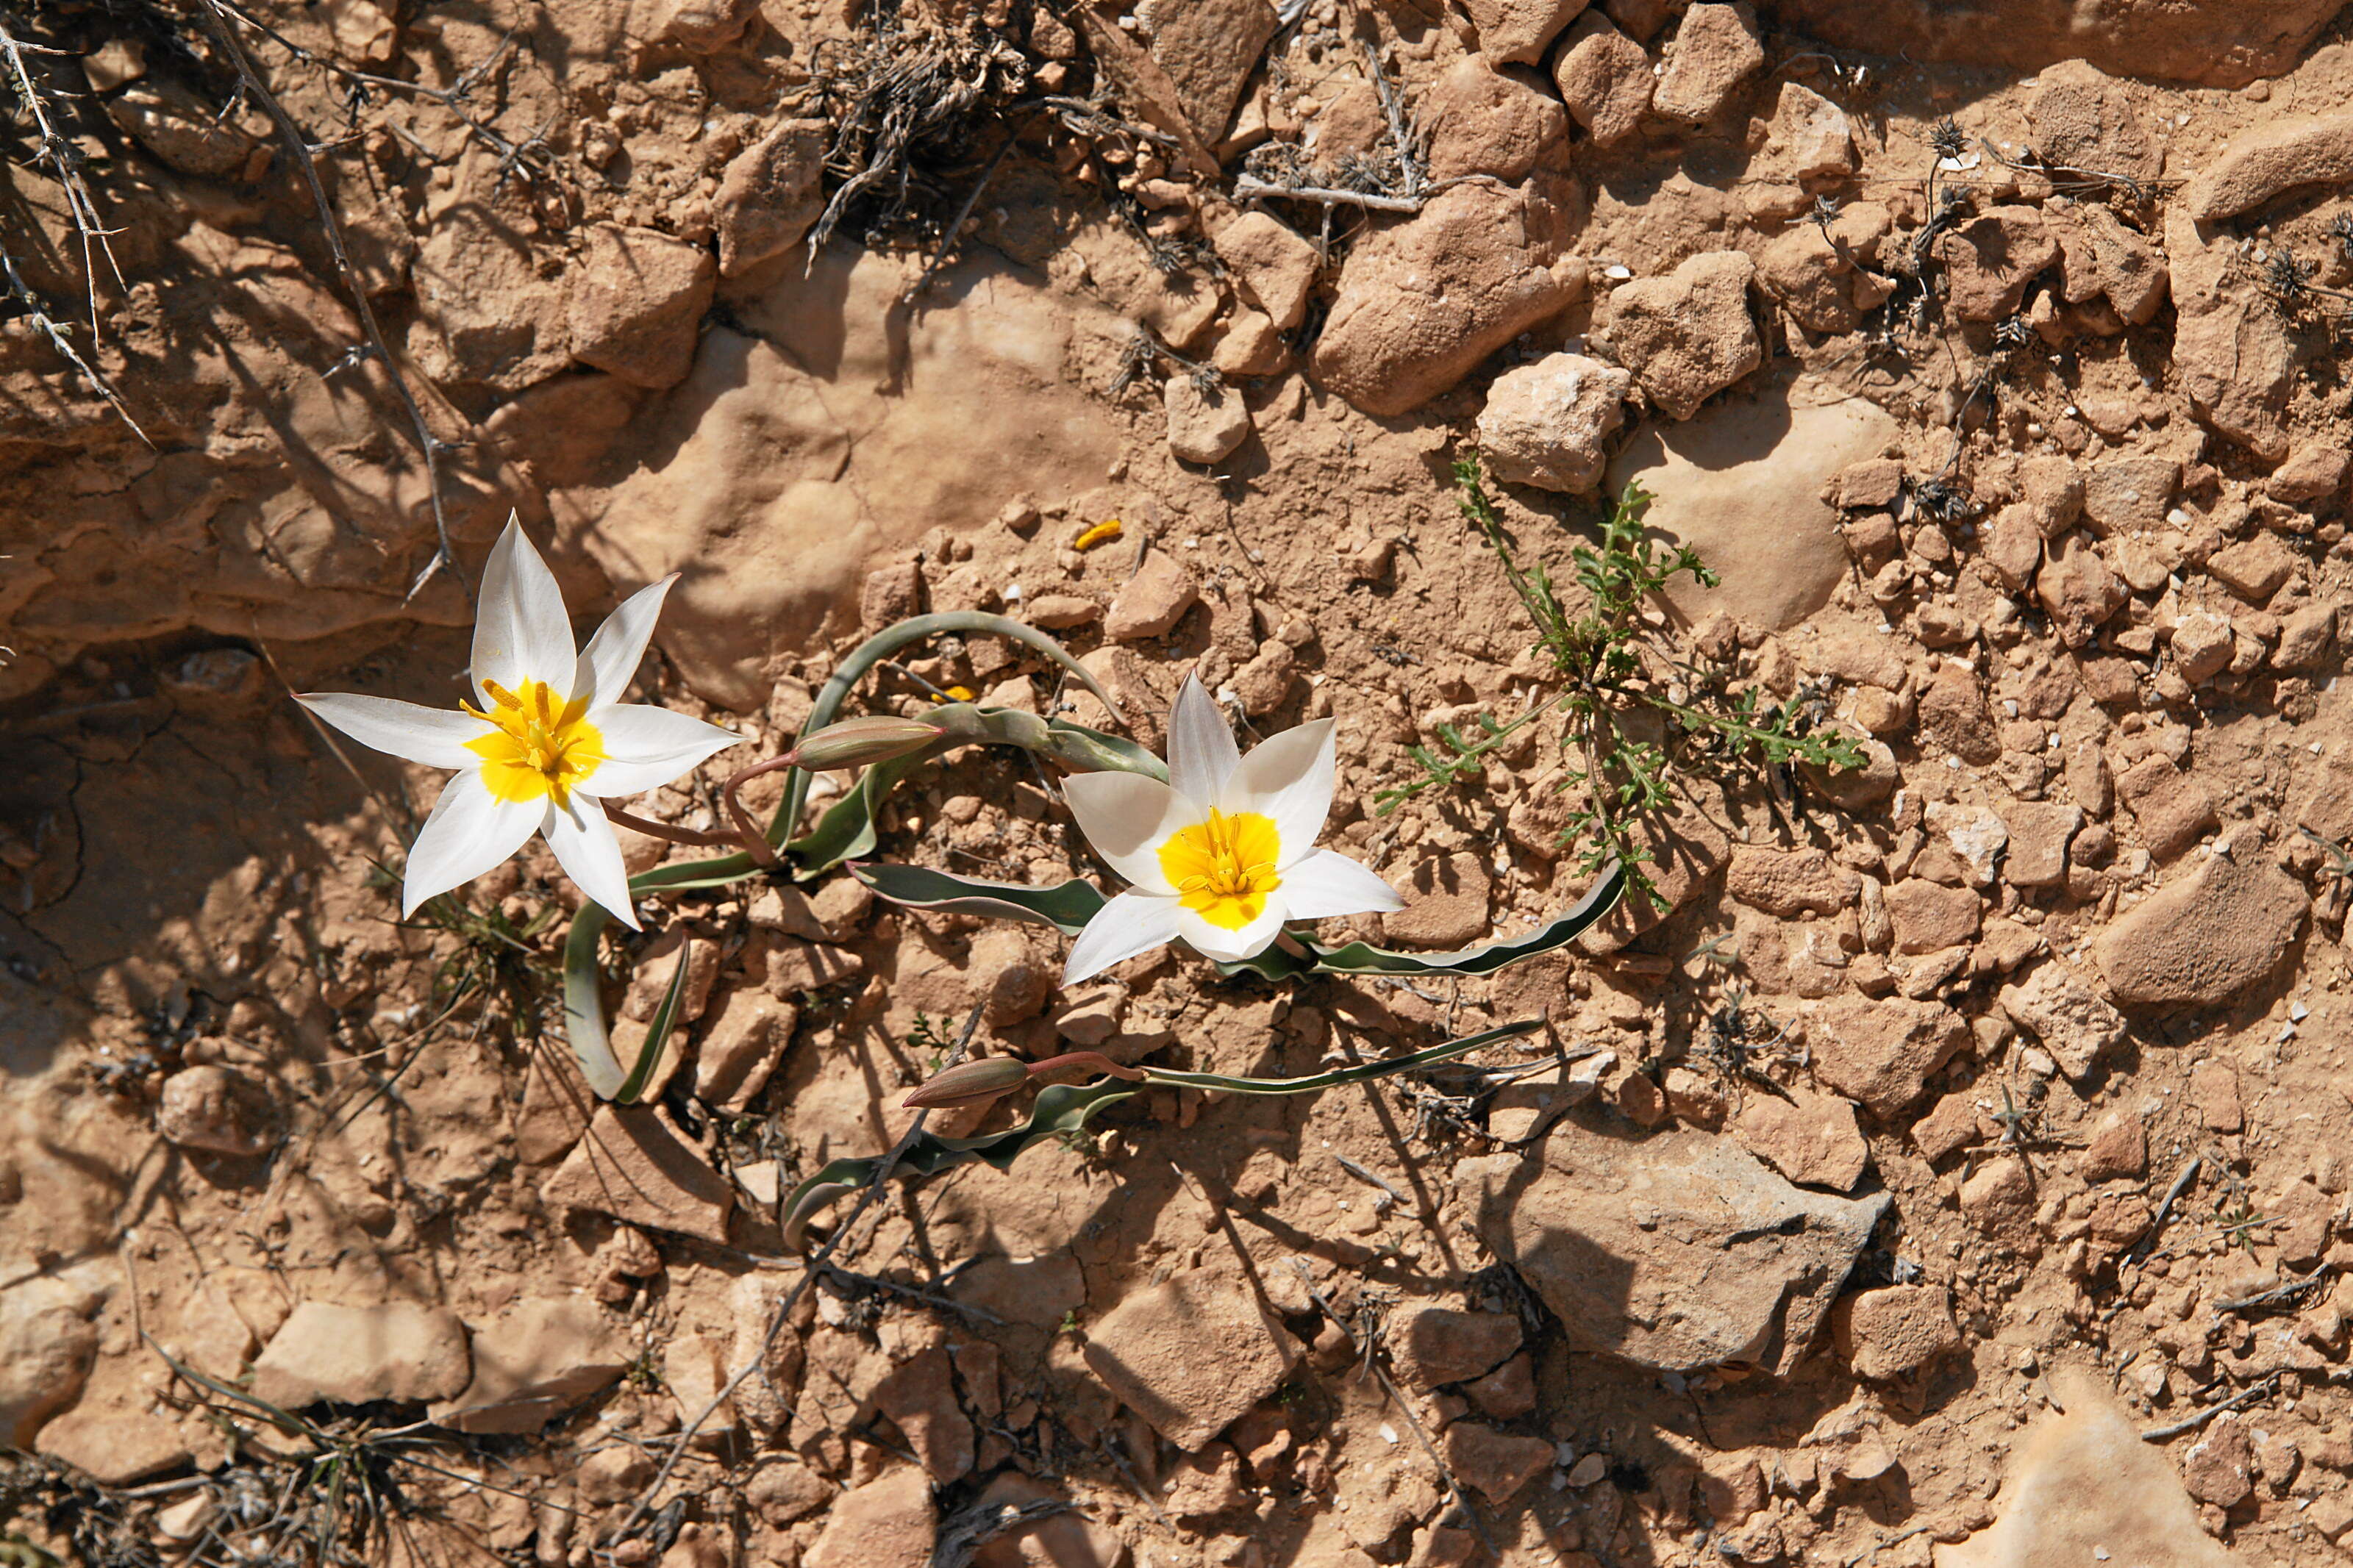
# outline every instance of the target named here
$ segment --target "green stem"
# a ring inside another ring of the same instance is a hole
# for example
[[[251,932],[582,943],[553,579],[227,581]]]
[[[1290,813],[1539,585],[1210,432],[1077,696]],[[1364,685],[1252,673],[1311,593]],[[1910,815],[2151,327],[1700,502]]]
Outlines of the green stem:
[[[1240,1077],[1183,1071],[1147,1066],[1141,1069],[1147,1081],[1179,1087],[1259,1095],[1284,1095],[1308,1092],[1385,1077],[1458,1058],[1486,1046],[1533,1033],[1543,1027],[1539,1020],[1528,1020],[1502,1026],[1404,1056],[1386,1058],[1304,1077],[1279,1079]]]

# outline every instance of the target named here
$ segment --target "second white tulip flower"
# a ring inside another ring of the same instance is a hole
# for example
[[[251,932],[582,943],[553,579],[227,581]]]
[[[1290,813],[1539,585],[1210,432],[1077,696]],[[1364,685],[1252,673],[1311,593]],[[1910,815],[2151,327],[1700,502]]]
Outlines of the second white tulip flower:
[[[1069,956],[1062,984],[1072,984],[1148,949],[1178,939],[1212,961],[1235,962],[1255,956],[1277,941],[1286,922],[1402,908],[1400,896],[1369,868],[1315,844],[1326,823],[1336,781],[1335,722],[1320,720],[1275,735],[1242,756],[1216,702],[1189,677],[1174,704],[1168,726],[1169,784],[1119,771],[1080,774],[1066,780],[1065,792],[1077,823],[1099,856],[1134,886],[1109,900],[1080,933]]]

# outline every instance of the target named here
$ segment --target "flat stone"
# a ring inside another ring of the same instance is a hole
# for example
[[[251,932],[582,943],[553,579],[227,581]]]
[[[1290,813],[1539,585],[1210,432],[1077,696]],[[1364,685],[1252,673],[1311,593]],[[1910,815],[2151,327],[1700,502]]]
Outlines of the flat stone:
[[[1485,1374],[1520,1348],[1523,1336],[1518,1317],[1507,1313],[1462,1311],[1426,1305],[1402,1305],[1390,1313],[1384,1336],[1400,1383],[1426,1392],[1442,1384],[1468,1382]]]
[[[2244,1502],[2254,1490],[2254,1462],[2252,1441],[2247,1428],[2231,1413],[2216,1418],[2181,1457],[2183,1485],[2193,1499],[2225,1510]]]
[[[1983,687],[1974,669],[1948,661],[1942,663],[1920,691],[1917,712],[1920,728],[1934,743],[1967,763],[1986,766],[1999,759],[2001,750],[1999,734],[1986,703]]]
[[[1961,1349],[1964,1342],[1953,1315],[1948,1292],[1942,1285],[1907,1285],[1865,1290],[1841,1302],[1832,1321],[1837,1343],[1858,1376],[1881,1382],[1913,1373]]]
[[[1898,881],[1887,889],[1886,904],[1897,952],[1913,956],[1939,952],[1972,940],[1978,932],[1982,909],[1980,898],[1969,889],[1947,887],[1913,876]]]
[[[1129,1295],[1088,1331],[1083,1359],[1113,1394],[1182,1451],[1195,1452],[1272,1392],[1289,1373],[1299,1348],[1250,1281],[1234,1270],[1198,1268]]]
[[[2256,605],[2265,602],[2295,574],[2300,557],[2275,535],[2265,532],[2215,552],[2207,561],[2207,572],[2242,598]]]
[[[1962,865],[1970,887],[1991,888],[2010,844],[2010,829],[2003,817],[1988,807],[1937,801],[1928,803],[1923,816],[1927,831],[1942,840]]]
[[[2200,222],[2212,223],[2251,210],[2288,191],[2312,184],[2340,184],[2353,179],[2353,113],[2342,112],[2313,118],[2279,121],[2261,125],[2233,139],[2221,156],[2192,180],[2183,195],[2189,213]]]
[[[1831,100],[1795,81],[1782,83],[1772,121],[1771,146],[1784,162],[1787,172],[1802,180],[1834,177],[1852,173],[1856,163],[1851,121],[1845,110]]]
[[[931,1568],[939,1522],[930,1479],[920,1467],[897,1464],[876,1479],[839,1494],[826,1516],[823,1528],[803,1560],[807,1568]]]
[[[815,118],[783,121],[728,163],[712,205],[720,275],[730,279],[795,247],[822,214],[825,203],[821,182],[823,159],[832,135],[831,122]]]
[[[291,1411],[323,1401],[354,1405],[383,1401],[416,1403],[448,1399],[467,1386],[472,1373],[467,1326],[452,1311],[419,1303],[395,1301],[371,1307],[351,1307],[308,1300],[297,1305],[254,1363],[250,1389],[257,1397]]]
[[[1870,1157],[1852,1105],[1844,1100],[1799,1089],[1787,1090],[1788,1096],[1755,1093],[1729,1128],[1732,1137],[1795,1184],[1841,1193],[1851,1192],[1869,1166]]]
[[[1117,590],[1104,621],[1104,635],[1115,642],[1132,642],[1165,636],[1199,599],[1198,585],[1190,571],[1172,553],[1155,550],[1148,552],[1138,571]]]
[[[552,1206],[604,1214],[644,1228],[670,1230],[723,1245],[735,1191],[682,1136],[659,1107],[600,1105],[583,1138],[542,1185],[541,1197]]]
[[[2169,294],[2170,275],[2162,248],[2147,237],[2126,226],[2113,211],[2104,205],[2085,205],[2077,210],[2090,241],[2103,291],[2119,316],[2131,325],[2147,325],[2163,307]]]
[[[1831,916],[1852,905],[1858,895],[1858,876],[1816,847],[1788,850],[1762,845],[1735,844],[1726,873],[1725,890],[1732,898],[1761,911],[1787,919],[1810,914]]]
[[[2035,149],[2045,164],[2070,170],[2119,175],[2147,184],[2164,174],[2165,149],[2137,111],[2131,83],[2111,76],[2086,61],[2078,59],[2053,64],[2041,73],[2026,109],[2035,135]]]
[[[1467,850],[1439,858],[1432,857],[1417,861],[1401,895],[1407,900],[1404,909],[1386,912],[1381,918],[1384,940],[1409,948],[1449,950],[1470,945],[1488,934],[1491,878],[1484,859]]]
[[[2138,1116],[2119,1110],[2103,1118],[2094,1128],[2076,1170],[2086,1183],[2141,1178],[2146,1173],[2147,1165],[2147,1131]]]
[[[2107,458],[2092,465],[2085,479],[2084,510],[2092,528],[2103,534],[2162,528],[2180,481],[2180,465],[2176,458],[2142,455]]]
[[[2013,802],[2000,808],[2008,837],[2007,852],[2001,863],[2001,875],[2011,886],[2023,889],[2038,889],[2063,885],[2067,877],[2068,846],[2084,820],[2082,807],[2064,802]]]
[[[947,1486],[971,1471],[975,1458],[975,1431],[957,1397],[951,1355],[945,1345],[934,1345],[894,1367],[874,1388],[871,1396],[876,1407],[899,1429],[935,1485]]]
[[[2223,840],[2191,875],[2171,883],[2106,927],[2092,947],[2113,999],[2129,1013],[2235,1005],[2271,980],[2293,948],[2310,905],[2301,884],[2273,864],[2259,832],[2249,827]]]
[[[1142,0],[1134,17],[1149,41],[1150,55],[1177,89],[1179,106],[1203,143],[1222,141],[1247,83],[1281,20],[1269,0]]]
[[[2035,208],[2022,206],[1995,207],[1936,237],[1932,252],[1943,265],[1952,311],[1962,321],[1991,322],[2016,312],[2031,279],[2059,260],[2059,247]]]
[[[2190,1073],[2189,1098],[2197,1110],[2200,1122],[2210,1132],[2236,1133],[2244,1129],[2244,1116],[2237,1074],[2230,1063],[2214,1058],[2199,1063]]]
[[[1467,1160],[1457,1168],[1465,1192],[1473,1194],[1479,1228],[1497,1255],[1513,1263],[1558,1318],[1569,1345],[1660,1370],[1687,1372],[1736,1361],[1787,1374],[1801,1359],[1826,1319],[1838,1289],[1891,1201],[1884,1194],[1854,1200],[1799,1190],[1727,1138],[1682,1127],[1630,1140],[1622,1122],[1580,1109],[1562,1119],[1539,1146],[1542,1168],[1532,1173],[1525,1152]]]
[[[1509,1433],[1474,1422],[1458,1420],[1448,1426],[1443,1438],[1448,1468],[1464,1484],[1496,1504],[1505,1501],[1554,1463],[1554,1445],[1545,1438]]]
[[[522,1298],[474,1329],[471,1344],[472,1378],[460,1394],[428,1409],[431,1420],[460,1431],[485,1434],[529,1434],[619,1379],[633,1359],[605,1312],[583,1297]]]
[[[2045,559],[2035,578],[2036,595],[2066,647],[2078,650],[2089,645],[2099,629],[2121,608],[2129,595],[2125,584],[2111,571],[2094,545],[2077,531],[2045,548]]]
[[[1814,1074],[1822,1084],[1859,1102],[1883,1121],[1894,1121],[1920,1099],[1926,1079],[1968,1042],[1968,1030],[1958,1015],[1940,1004],[1897,998],[1873,1000],[1857,995],[1840,995],[1816,1005],[1806,1037],[1814,1055]]]
[[[1417,110],[1428,139],[1430,176],[1442,182],[1483,175],[1509,182],[1524,178],[1546,155],[1566,146],[1568,132],[1568,117],[1558,100],[1521,79],[1499,71],[1480,55],[1464,57],[1447,68],[1423,93]]]
[[[2003,1009],[2014,1022],[2040,1041],[2071,1080],[2082,1080],[2092,1069],[2100,1055],[2120,1042],[2127,1032],[2125,1018],[2064,964],[2050,962],[2038,966],[2023,982],[2002,987],[1999,996]]]
[[[1213,231],[1212,246],[1237,279],[1242,293],[1263,310],[1278,331],[1288,331],[1302,324],[1321,268],[1321,258],[1313,244],[1277,219],[1262,212],[1249,212]]]
[[[717,1013],[707,1025],[697,1048],[695,1078],[696,1098],[728,1113],[739,1113],[760,1093],[790,1042],[799,1016],[798,1007],[768,995],[765,991],[739,986],[726,992]]]
[[[2145,844],[2158,861],[2169,861],[2190,848],[2220,819],[2211,795],[2195,775],[2184,772],[2164,755],[2153,753],[2115,777],[2115,791],[2132,813]]]

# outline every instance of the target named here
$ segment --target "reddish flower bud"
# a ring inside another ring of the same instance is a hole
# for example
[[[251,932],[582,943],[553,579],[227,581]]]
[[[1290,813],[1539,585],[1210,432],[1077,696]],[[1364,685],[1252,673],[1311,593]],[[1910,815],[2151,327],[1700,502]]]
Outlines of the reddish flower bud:
[[[959,1064],[929,1079],[907,1095],[902,1104],[911,1108],[943,1108],[985,1104],[1023,1087],[1030,1077],[1029,1064],[1012,1057],[992,1057]]]

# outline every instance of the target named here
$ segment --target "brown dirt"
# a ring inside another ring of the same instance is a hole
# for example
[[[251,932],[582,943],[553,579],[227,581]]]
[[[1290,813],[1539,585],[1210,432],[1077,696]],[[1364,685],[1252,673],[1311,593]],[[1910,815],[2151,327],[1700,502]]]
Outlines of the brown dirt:
[[[1507,747],[1472,785],[1373,812],[1409,748],[1479,710],[1514,712],[1538,686],[1511,594],[1448,488],[1499,372],[1559,351],[1626,354],[1641,397],[1606,440],[1609,483],[1647,476],[1653,516],[1725,575],[1661,611],[1669,631],[1883,743],[1870,778],[1693,777],[1664,876],[1676,907],[1491,980],[1225,982],[1181,952],[1051,995],[1063,948],[1027,929],[892,911],[839,883],[807,907],[748,885],[646,910],[720,958],[659,1104],[585,1131],[554,992],[575,897],[538,847],[465,891],[512,945],[396,921],[396,858],[436,776],[364,754],[346,764],[286,698],[290,688],[446,699],[467,654],[463,591],[447,572],[403,600],[433,540],[423,471],[301,191],[201,50],[183,58],[165,12],[125,36],[148,69],[92,108],[90,178],[129,288],[100,289],[97,361],[153,441],[142,446],[19,316],[0,325],[0,1436],[100,1482],[0,1470],[0,1526],[69,1560],[229,1562],[303,1447],[165,1362],[227,1385],[375,1395],[320,1417],[432,1437],[401,1482],[387,1562],[1297,1565],[2037,1562],[2036,1540],[2081,1540],[2119,1561],[2324,1565],[2353,1549],[2345,606],[2348,165],[2285,185],[2225,155],[2343,110],[2353,57],[2327,6],[2269,32],[2242,5],[2189,38],[2168,10],[2146,79],[2053,66],[2047,5],[1999,47],[1920,23],[1954,59],[1875,58],[1671,0],[1602,0],[1676,101],[1729,82],[1711,119],[1648,118],[1605,150],[1553,105],[1555,63],[1595,25],[1443,121],[1446,224],[1373,244],[1350,208],[1268,209],[1319,252],[1310,304],[1260,235],[1213,266],[1246,141],[1314,127],[1317,157],[1382,134],[1362,37],[1377,37],[1409,104],[1493,37],[1584,8],[1483,0],[1468,16],[1311,0],[1269,59],[1226,58],[1261,34],[1171,18],[947,8],[1159,141],[1014,110],[962,245],[920,291],[998,132],[933,152],[910,217],[726,275],[733,162],[811,97],[853,35],[839,5],[593,3],[255,13],[348,65],[442,88],[467,79],[473,132],[445,104],[388,90],[322,162],[386,333],[449,444],[443,487],[462,562],[474,566],[511,508],[586,610],[681,571],[645,688],[771,753],[842,655],[881,620],[922,607],[1035,606],[1125,701],[1140,739],[1190,669],[1261,733],[1335,715],[1344,739],[1335,843],[1418,891],[1392,933],[1523,929],[1583,891],[1549,740]],[[989,1006],[979,1048],[1050,1055],[1064,1038],[1171,1066],[1301,1074],[1540,1014],[1557,1068],[1480,1099],[1458,1079],[1280,1100],[1155,1089],[1008,1173],[968,1167],[892,1189],[659,1492],[653,1468],[798,1276],[774,1195],[829,1159],[878,1152],[904,1127],[933,1030]],[[926,772],[884,817],[882,854],[1037,882],[1097,874],[1044,779],[1004,754]],[[1788,1317],[1729,1340],[1755,1255],[1722,1214],[1674,1211],[1707,1181],[1852,1262],[1792,1243]],[[57,185],[11,163],[0,237],[52,310],[83,299]],[[1566,566],[1593,498],[1499,487],[1523,553]],[[1045,665],[944,642],[910,668],[1042,707]],[[1198,587],[1166,633],[1112,641],[1116,599],[1150,554]],[[1785,83],[1827,99],[1852,127],[1852,172],[1799,174]],[[341,89],[271,45],[257,49],[287,107],[321,139],[347,122]],[[1218,432],[1160,390],[1198,362],[1249,416],[1229,455],[1180,460]],[[1921,249],[1945,310],[1881,286],[1935,213],[1933,188],[1968,194],[1948,234]],[[1756,280],[1677,314],[1672,279],[1692,257],[1739,251]],[[1517,1258],[1544,1216],[1624,1183],[1546,1267]],[[1067,1501],[951,1556],[997,1504]],[[2284,320],[2274,258],[2312,264],[2302,314]],[[708,784],[637,804],[709,823]],[[2088,52],[2132,62],[2131,5]]]

